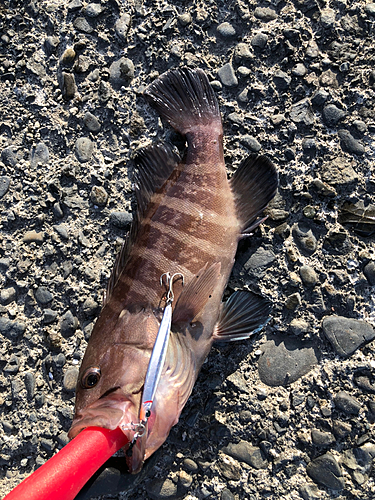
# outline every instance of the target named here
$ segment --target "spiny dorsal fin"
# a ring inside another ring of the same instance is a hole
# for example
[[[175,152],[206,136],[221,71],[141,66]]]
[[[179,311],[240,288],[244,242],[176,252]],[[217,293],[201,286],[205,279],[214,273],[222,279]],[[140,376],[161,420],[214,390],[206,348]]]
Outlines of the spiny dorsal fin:
[[[245,291],[237,291],[223,304],[218,323],[216,324],[213,335],[214,340],[223,342],[239,340],[245,339],[256,333],[268,322],[271,309],[271,305],[269,301],[262,297],[251,292]]]
[[[221,263],[217,262],[208,267],[207,262],[205,265],[192,279],[183,289],[177,303],[173,314],[172,321],[173,324],[178,324],[188,322],[192,322],[194,319],[207,303],[220,277]]]
[[[104,295],[103,306],[107,303],[123,269],[126,263],[134,241],[137,234],[140,221],[144,215],[153,193],[160,189],[176,167],[180,160],[179,156],[170,146],[165,143],[161,143],[137,150],[134,160],[137,170],[134,176],[134,182],[136,191],[137,209],[128,235],[121,249],[116,258],[114,266]]]
[[[272,162],[266,156],[259,156],[254,154],[245,159],[239,167],[229,182],[232,190],[234,194],[237,208],[237,213],[242,225],[243,232],[248,232],[255,228],[261,221],[257,219],[275,195],[278,185],[278,179],[277,172]]]

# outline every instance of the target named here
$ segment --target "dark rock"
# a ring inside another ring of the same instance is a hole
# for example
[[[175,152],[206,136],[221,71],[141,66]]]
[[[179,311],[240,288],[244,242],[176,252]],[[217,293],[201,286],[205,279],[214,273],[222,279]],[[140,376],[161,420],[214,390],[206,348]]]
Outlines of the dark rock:
[[[336,441],[333,435],[329,432],[319,431],[321,430],[316,429],[312,429],[311,432],[311,436],[313,444],[320,447],[326,446],[330,446],[331,445]]]
[[[301,496],[304,500],[320,500],[321,498],[320,492],[316,485],[310,484],[305,484],[301,486],[299,491]]]
[[[273,77],[273,80],[276,86],[279,90],[286,90],[289,86],[292,80],[290,76],[284,72],[280,70],[276,70],[276,71]]]
[[[310,100],[306,98],[292,105],[290,111],[290,117],[293,122],[308,126],[312,125],[314,122],[314,116],[311,110]]]
[[[55,36],[48,36],[45,41],[44,45],[45,49],[47,55],[50,56],[55,52],[57,48],[60,43],[60,41],[59,37]]]
[[[343,422],[339,420],[334,420],[333,423],[333,432],[336,437],[342,439],[346,437],[351,433],[352,429],[352,428],[351,424],[347,422]]]
[[[343,490],[345,483],[342,477],[342,473],[341,469],[339,465],[335,459],[329,452],[313,460],[307,465],[306,470],[309,476],[317,483],[329,488],[336,490]]]
[[[365,447],[356,448],[344,451],[341,457],[341,462],[348,468],[350,473],[352,477],[356,483],[362,485],[369,479],[371,470],[373,457],[371,453],[367,451]]]
[[[17,373],[18,373],[19,369],[20,360],[19,359],[15,354],[12,354],[9,359],[8,363],[4,366],[3,371],[5,373],[7,373],[13,375]]]
[[[53,301],[53,296],[51,292],[46,288],[42,286],[38,287],[35,293],[35,299],[42,305],[46,305]]]
[[[90,195],[91,202],[95,205],[100,206],[104,206],[107,204],[108,198],[109,197],[107,191],[101,186],[93,186]]]
[[[338,133],[340,139],[341,145],[341,146],[343,150],[353,154],[362,155],[365,153],[365,149],[363,145],[356,139],[352,136],[350,132],[346,130],[339,130]]]
[[[72,336],[75,332],[78,326],[78,322],[77,318],[75,318],[70,310],[68,310],[63,316],[61,320],[60,329],[61,333],[64,337],[68,337]]]
[[[90,112],[86,112],[84,116],[83,121],[85,125],[90,131],[94,133],[99,132],[99,131],[101,127],[99,120],[91,113]]]
[[[11,179],[7,176],[1,176],[0,179],[0,199],[3,198],[8,191],[10,184]]]
[[[267,22],[273,20],[277,18],[277,13],[272,9],[268,7],[256,7],[254,11],[254,16],[259,19],[265,22]]]
[[[263,352],[258,363],[258,370],[261,381],[270,386],[287,385],[297,380],[308,372],[318,363],[319,353],[315,342],[304,342],[295,337],[282,336],[276,336],[265,343],[262,347]]]
[[[9,288],[5,288],[0,291],[0,303],[3,305],[7,305],[11,303],[16,300],[16,294],[17,296],[16,289],[13,287],[7,287]]]
[[[316,152],[316,144],[315,139],[311,138],[306,138],[302,140],[302,147],[304,154],[309,156],[311,157],[315,156]]]
[[[76,94],[77,90],[74,74],[66,72],[62,72],[61,79],[61,88],[63,97],[67,100],[70,100],[74,98]]]
[[[231,63],[228,63],[218,69],[217,73],[219,78],[223,85],[227,86],[228,87],[236,87],[238,84],[238,80],[235,74],[235,72]]]
[[[116,21],[115,26],[115,31],[117,36],[124,42],[126,41],[130,26],[131,22],[131,16],[128,14],[124,14]]]
[[[21,322],[9,320],[9,319],[4,317],[0,317],[0,333],[10,339],[13,340],[17,339],[19,336],[23,335],[26,329],[26,325]]]
[[[314,253],[317,247],[317,241],[310,227],[304,223],[297,223],[293,228],[293,235],[299,248],[307,254],[311,254]]]
[[[267,44],[268,38],[267,34],[263,33],[258,33],[253,37],[251,41],[251,45],[255,48],[261,49],[261,50],[265,48],[266,44]]]
[[[372,261],[365,265],[363,272],[370,285],[373,286],[375,285],[375,262]]]
[[[111,224],[120,229],[127,229],[131,223],[133,219],[131,213],[127,212],[121,212],[115,211],[110,214],[110,219],[109,219]]]
[[[332,104],[327,104],[323,109],[323,118],[325,123],[330,127],[334,127],[339,121],[343,119],[346,115],[345,111],[339,109],[336,105]]]
[[[310,287],[314,287],[316,284],[318,280],[316,273],[313,268],[307,265],[301,266],[300,273],[303,282],[305,286]]]
[[[241,137],[240,141],[245,147],[251,151],[256,153],[259,152],[262,146],[261,145],[258,141],[257,139],[250,135],[245,135]]]
[[[358,415],[361,408],[361,404],[353,397],[344,391],[340,391],[333,399],[336,408],[348,415]]]
[[[301,297],[301,295],[297,292],[288,296],[285,302],[286,309],[293,310],[300,306],[302,302]]]
[[[94,30],[93,28],[84,17],[78,17],[74,20],[73,25],[78,31],[81,31],[88,34],[92,33]]]
[[[82,163],[87,162],[90,160],[94,150],[94,144],[89,138],[83,137],[78,139],[77,140],[75,146],[75,151],[77,159]]]
[[[244,265],[245,270],[251,275],[258,278],[262,277],[266,272],[267,268],[271,266],[274,261],[275,261],[276,257],[272,250],[264,247],[259,247],[251,256]]]
[[[344,255],[350,253],[352,246],[349,235],[342,227],[337,230],[333,230],[329,232],[325,238],[323,246],[328,252],[335,254],[340,254]]]
[[[34,373],[30,372],[26,372],[24,375],[24,381],[27,392],[28,398],[30,400],[34,398],[35,392],[36,381]]]
[[[323,106],[327,100],[329,96],[329,94],[326,90],[322,89],[319,89],[313,94],[311,98],[311,102],[313,106],[319,108]]]
[[[322,323],[323,331],[325,335],[337,353],[342,356],[347,357],[354,353],[359,347],[365,343],[367,343],[375,338],[375,329],[369,324],[363,321],[339,316],[330,316],[324,318]]]
[[[55,447],[55,444],[52,439],[50,439],[42,438],[40,442],[42,448],[48,452],[48,453],[52,453]]]
[[[245,441],[241,441],[236,444],[230,443],[222,449],[223,452],[241,462],[244,462],[253,467],[257,469],[264,469],[268,467],[268,462],[260,449],[251,445]]]
[[[64,375],[63,382],[64,389],[67,391],[75,391],[75,390],[77,383],[79,372],[78,368],[73,367],[69,367],[66,371]]]
[[[9,146],[5,148],[4,148],[1,154],[1,161],[7,166],[14,167],[17,163],[18,161],[17,154],[13,146]]]
[[[236,32],[234,28],[230,23],[226,22],[222,23],[217,26],[217,32],[224,38],[230,38],[236,35]]]
[[[57,316],[58,313],[55,311],[48,308],[43,311],[43,323],[46,324],[50,324],[54,322],[56,320]]]

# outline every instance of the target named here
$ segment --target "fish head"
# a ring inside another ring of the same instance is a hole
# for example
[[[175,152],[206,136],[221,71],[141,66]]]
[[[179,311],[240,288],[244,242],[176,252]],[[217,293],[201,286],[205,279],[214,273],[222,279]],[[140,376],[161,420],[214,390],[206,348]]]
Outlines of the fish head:
[[[143,312],[135,314],[128,313],[121,315],[110,334],[106,330],[106,324],[104,320],[99,318],[89,342],[80,368],[76,390],[76,399],[74,420],[68,434],[71,439],[86,427],[102,427],[113,430],[120,426],[130,441],[133,439],[136,425],[139,421],[139,415],[143,388],[153,342],[158,330],[159,322],[151,312]]]

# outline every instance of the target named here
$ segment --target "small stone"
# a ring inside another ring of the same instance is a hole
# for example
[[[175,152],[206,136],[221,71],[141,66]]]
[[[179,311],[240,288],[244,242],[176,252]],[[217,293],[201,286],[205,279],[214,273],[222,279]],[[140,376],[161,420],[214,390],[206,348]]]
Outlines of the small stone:
[[[330,127],[333,127],[341,120],[346,117],[346,112],[338,108],[336,105],[332,104],[327,104],[323,109],[323,114],[322,112],[324,122]]]
[[[220,500],[235,500],[235,498],[231,491],[226,488],[221,491],[221,493]]]
[[[50,324],[54,322],[56,320],[57,316],[58,313],[55,311],[48,308],[43,311],[43,323],[46,324]]]
[[[103,11],[103,7],[99,4],[101,3],[89,3],[83,10],[84,14],[88,16],[88,17],[95,18],[99,16]]]
[[[348,232],[341,228],[336,229],[338,230],[332,230],[325,236],[323,247],[329,252],[335,254],[340,254],[344,255],[350,253],[352,246]]]
[[[327,100],[329,96],[329,94],[326,90],[322,89],[319,89],[312,95],[311,100],[313,106],[319,108],[323,106]]]
[[[92,246],[91,242],[90,241],[85,235],[83,232],[84,231],[79,231],[78,238],[78,240],[79,244],[87,248],[91,248]]]
[[[68,310],[63,316],[61,319],[60,329],[61,333],[64,337],[71,337],[75,332],[78,326],[78,322],[77,318],[75,318],[70,310]]]
[[[300,494],[303,499],[304,500],[320,500],[321,498],[320,492],[316,485],[312,484],[303,484],[300,488],[299,490]]]
[[[336,13],[337,12],[332,9],[328,8],[325,8],[321,10],[320,15],[320,23],[323,27],[324,28],[332,28],[335,22]]]
[[[46,145],[42,142],[39,142],[35,147],[31,148],[30,155],[30,166],[35,167],[39,164],[47,164],[49,160],[49,151]]]
[[[100,206],[104,206],[107,204],[108,198],[108,194],[105,189],[101,186],[93,186],[90,195],[91,202],[95,205]]]
[[[262,347],[263,353],[259,359],[258,364],[258,370],[261,381],[267,385],[272,386],[285,386],[294,382],[307,373],[318,363],[319,352],[314,342],[306,342],[302,341],[296,337],[286,336],[277,336],[271,340],[267,341]]]
[[[347,357],[354,353],[359,347],[365,343],[367,343],[375,338],[375,329],[368,323],[355,319],[338,316],[330,316],[324,318],[322,324],[324,334],[330,342],[337,354]]]
[[[243,135],[240,140],[241,144],[251,151],[256,153],[259,152],[262,146],[261,145],[256,138],[250,135]]]
[[[198,466],[194,460],[187,458],[183,460],[183,466],[187,471],[194,472],[198,471]]]
[[[224,447],[222,450],[224,453],[241,462],[244,462],[256,469],[264,469],[268,467],[268,462],[260,448],[252,446],[247,441],[241,441],[237,444],[229,443],[227,447]]]
[[[67,100],[73,99],[76,94],[77,90],[75,79],[74,75],[71,73],[63,72],[62,75],[62,93],[63,97]]]
[[[152,480],[146,484],[146,490],[149,496],[153,500],[175,500],[177,497],[177,485],[170,479],[158,478]]]
[[[308,475],[317,483],[329,488],[336,490],[343,490],[345,483],[342,477],[342,473],[341,469],[339,465],[335,459],[329,452],[313,460],[307,465],[306,470]]]
[[[99,305],[98,304],[95,300],[91,298],[87,298],[83,304],[82,309],[85,315],[90,318],[96,315],[99,309]]]
[[[8,146],[2,150],[1,156],[1,160],[6,166],[15,167],[18,161],[17,154],[13,146]]]
[[[295,65],[292,70],[292,74],[295,76],[302,77],[306,75],[307,71],[306,67],[301,63],[299,63]]]
[[[0,176],[0,199],[3,198],[8,191],[10,184],[11,181],[10,177],[6,176]]]
[[[124,14],[116,21],[115,26],[115,31],[117,36],[124,42],[127,40],[127,36],[130,28],[131,20],[131,16],[128,14]]]
[[[101,80],[99,86],[99,101],[104,102],[108,101],[110,98],[112,94],[112,90],[110,85],[109,82],[108,82]]]
[[[81,55],[79,55],[74,65],[74,71],[77,73],[85,73],[89,70],[91,63],[91,59],[88,57]]]
[[[348,162],[346,158],[341,157],[337,157],[329,162],[323,163],[322,168],[322,180],[329,184],[338,185],[344,185],[353,183],[358,180],[358,176],[354,169]]]
[[[319,49],[317,44],[315,40],[313,38],[309,41],[308,46],[306,51],[306,55],[308,58],[315,59],[319,56]]]
[[[349,131],[341,129],[338,133],[340,140],[341,146],[343,150],[353,154],[362,155],[365,153],[365,148],[358,140],[353,137]]]
[[[302,223],[297,223],[293,228],[293,235],[296,242],[301,250],[308,254],[314,253],[317,247],[317,241],[310,227]]]
[[[266,273],[268,266],[269,268],[276,259],[276,257],[272,250],[261,246],[253,253],[244,265],[244,269],[251,275],[257,278],[261,278]]]
[[[334,420],[333,423],[333,432],[335,436],[342,439],[346,437],[351,433],[352,429],[352,428],[351,424],[347,422],[343,422],[338,420]]]
[[[10,339],[15,340],[24,333],[26,329],[26,325],[22,322],[9,320],[9,319],[4,317],[0,317],[0,333]]]
[[[310,100],[306,98],[292,105],[290,109],[290,117],[293,122],[301,124],[308,126],[312,125],[314,122],[314,116],[311,110]]]
[[[236,32],[234,28],[230,23],[226,22],[225,22],[218,25],[217,30],[220,35],[225,38],[229,38],[235,36],[236,34]]]
[[[75,146],[75,151],[77,159],[82,163],[87,162],[90,160],[94,150],[94,144],[89,138],[83,137],[78,139],[77,140]]]
[[[251,45],[255,48],[262,50],[264,49],[268,41],[268,36],[264,33],[258,33],[253,37],[251,41]]]
[[[71,47],[68,47],[64,52],[61,57],[61,63],[66,66],[71,65],[72,65],[76,56],[76,54],[75,50]]]
[[[254,11],[254,16],[264,22],[268,22],[276,19],[277,17],[277,13],[273,9],[266,7],[256,7]]]
[[[16,300],[16,294],[17,296],[16,289],[13,287],[7,287],[9,288],[5,288],[0,291],[0,303],[5,306],[11,303]]]
[[[248,44],[242,42],[238,44],[237,44],[234,51],[234,56],[236,61],[239,62],[245,62],[245,63],[250,61],[253,59],[253,55],[250,50]]]
[[[337,194],[336,190],[327,184],[323,182],[319,179],[314,179],[312,183],[319,193],[324,196],[335,197]]]
[[[375,262],[371,261],[364,267],[363,272],[370,285],[373,286],[375,285]]]
[[[40,443],[41,447],[49,453],[51,453],[54,451],[55,445],[55,444],[52,439],[41,438]]]
[[[130,59],[122,57],[118,60],[113,62],[109,68],[110,74],[110,79],[113,85],[117,86],[128,85],[134,77],[135,71],[134,64]]]
[[[237,481],[240,479],[241,475],[241,471],[238,464],[226,461],[218,462],[218,466],[220,470],[221,475],[228,481]]]
[[[111,224],[120,229],[124,229],[128,228],[131,223],[133,219],[132,214],[128,212],[123,212],[115,211],[110,214],[110,219],[109,219]]]
[[[309,205],[303,208],[303,213],[306,218],[310,219],[314,219],[316,215],[317,212],[315,208]]]
[[[24,381],[27,392],[28,398],[30,400],[34,398],[35,394],[36,379],[34,373],[30,372],[26,372],[24,375]]]
[[[313,444],[320,447],[327,446],[329,446],[336,442],[336,441],[332,433],[328,432],[321,431],[317,429],[312,429],[311,432],[311,436]]]
[[[231,63],[227,63],[218,70],[217,72],[222,84],[228,87],[236,87],[238,84],[238,80],[235,74],[233,67]]]
[[[94,133],[99,132],[99,131],[101,127],[99,120],[91,113],[90,112],[86,112],[84,116],[83,121],[84,125],[92,132]]]
[[[50,56],[55,52],[57,48],[60,43],[60,41],[59,37],[55,36],[49,36],[45,39],[44,48],[45,46],[45,50],[48,56]]]
[[[34,231],[36,230],[32,230],[26,232],[23,238],[23,241],[26,243],[30,243],[34,242],[39,244],[43,243],[44,239],[44,232],[40,231],[41,232]]]
[[[73,25],[78,31],[81,31],[88,34],[92,33],[94,30],[93,28],[84,17],[78,17],[74,20]]]
[[[60,224],[58,225],[54,225],[53,228],[56,231],[58,235],[64,239],[69,239],[67,228],[65,224]]]
[[[19,359],[16,355],[12,354],[9,359],[8,363],[4,366],[3,371],[4,372],[13,375],[17,373],[18,373],[19,369],[20,360]]]
[[[300,318],[295,318],[291,321],[290,325],[291,329],[295,336],[296,335],[302,335],[306,333],[310,330],[310,326],[309,323],[304,320]]]
[[[336,408],[341,411],[348,415],[358,415],[361,408],[361,404],[353,397],[344,391],[340,391],[333,399]]]
[[[181,486],[185,489],[191,488],[190,487],[193,481],[193,477],[191,475],[184,471],[180,471],[178,475],[178,481]]]
[[[178,16],[178,20],[183,27],[187,26],[187,25],[191,24],[192,20],[192,16],[191,16],[190,12],[184,12]]]
[[[46,288],[42,286],[38,287],[35,293],[35,299],[42,305],[46,305],[53,301],[53,296],[51,292]]]
[[[305,286],[310,287],[314,287],[316,284],[318,280],[316,273],[313,268],[307,265],[305,265],[300,268],[300,274],[303,282]]]
[[[365,5],[364,9],[367,14],[371,16],[375,17],[375,3],[369,3]]]
[[[83,4],[81,0],[71,0],[71,2],[69,2],[68,7],[67,5],[69,11],[73,11],[78,10],[82,8]]]
[[[280,70],[276,70],[276,71],[273,77],[273,80],[276,86],[279,90],[287,90],[292,80],[290,76],[284,72]]]
[[[71,392],[75,391],[78,379],[79,371],[77,368],[73,367],[67,369],[64,375],[63,382],[63,386],[66,391],[70,391]]]
[[[300,306],[301,304],[302,303],[300,294],[297,292],[298,293],[294,293],[288,296],[285,302],[286,309],[293,310]]]

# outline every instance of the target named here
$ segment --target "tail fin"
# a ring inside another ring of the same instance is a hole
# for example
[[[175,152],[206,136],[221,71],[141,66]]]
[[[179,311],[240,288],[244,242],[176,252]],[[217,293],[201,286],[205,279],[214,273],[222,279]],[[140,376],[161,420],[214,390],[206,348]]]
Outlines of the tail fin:
[[[161,76],[147,87],[144,92],[144,96],[163,118],[167,120],[175,130],[185,135],[191,130],[196,127],[208,125],[221,126],[221,119],[217,99],[205,73],[201,69],[192,70],[187,67],[169,71]]]

